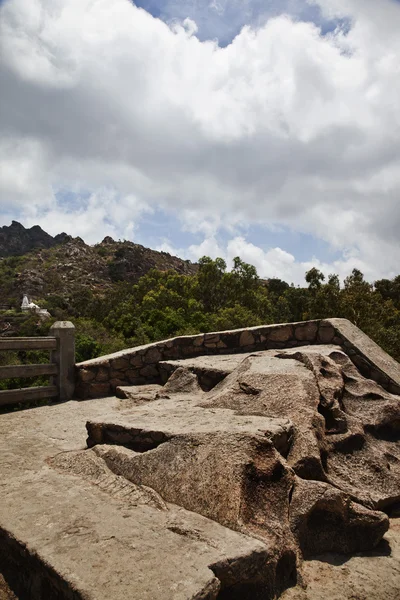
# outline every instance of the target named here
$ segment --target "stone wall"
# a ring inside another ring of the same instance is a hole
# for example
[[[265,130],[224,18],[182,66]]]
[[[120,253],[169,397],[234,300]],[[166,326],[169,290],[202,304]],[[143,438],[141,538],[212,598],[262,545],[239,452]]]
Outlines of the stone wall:
[[[400,365],[354,325],[345,319],[327,319],[294,323],[260,326],[243,329],[178,337],[171,339],[129,349],[80,363],[76,365],[76,384],[75,395],[82,399],[106,396],[114,393],[116,387],[122,385],[134,385],[160,382],[159,361],[175,359],[190,358],[201,355],[229,354],[270,349],[294,348],[311,344],[332,344],[340,346],[347,353],[363,375],[373,379],[391,392],[400,395]]]

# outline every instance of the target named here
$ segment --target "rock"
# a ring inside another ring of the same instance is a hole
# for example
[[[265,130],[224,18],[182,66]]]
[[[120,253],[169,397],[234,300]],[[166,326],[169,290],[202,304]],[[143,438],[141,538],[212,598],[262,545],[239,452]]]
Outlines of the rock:
[[[87,383],[95,379],[96,375],[95,371],[90,370],[86,369],[80,369],[79,372],[79,378],[83,383]]]
[[[164,386],[164,392],[167,394],[188,393],[192,392],[197,393],[202,392],[196,375],[186,368],[182,367],[178,367],[178,369],[174,371]]]
[[[285,342],[289,341],[292,337],[293,333],[291,325],[283,325],[285,326],[278,327],[273,329],[269,332],[268,339],[271,342]]]
[[[145,356],[144,361],[146,364],[153,363],[158,363],[162,358],[162,354],[160,350],[156,347],[152,347],[146,352]]]
[[[247,330],[243,331],[240,337],[239,343],[240,347],[245,347],[254,345],[255,341],[255,339],[251,331]]]
[[[294,486],[290,508],[290,518],[291,528],[298,541],[304,557],[309,557],[328,552],[337,552],[347,554],[358,552],[375,547],[389,528],[389,518],[381,512],[371,511],[362,506],[351,501],[347,495],[329,485],[320,482],[297,479]]]
[[[159,372],[157,367],[153,365],[147,365],[140,370],[140,375],[147,378],[148,377],[152,378],[155,377],[159,377]]]
[[[160,368],[166,385],[122,386],[117,392],[124,400],[106,398],[68,407],[45,407],[25,416],[23,425],[12,414],[0,438],[3,478],[28,487],[22,494],[1,486],[0,516],[12,514],[13,536],[36,550],[49,549],[49,535],[54,535],[54,545],[44,554],[50,565],[72,557],[67,573],[76,573],[84,556],[90,555],[91,568],[79,569],[78,583],[92,576],[93,552],[102,569],[110,569],[110,564],[130,565],[116,576],[117,590],[135,570],[142,592],[134,591],[139,598],[157,598],[159,588],[168,600],[174,600],[178,588],[183,600],[196,598],[272,600],[300,580],[305,559],[328,553],[381,552],[385,542],[377,547],[390,525],[385,512],[396,514],[400,503],[400,451],[399,447],[400,399],[370,380],[364,378],[341,347],[317,345],[293,349],[261,351],[231,356],[208,356],[176,361],[161,361]],[[65,414],[74,419],[72,431],[81,432],[86,421],[88,450],[67,435]],[[130,585],[118,596],[113,585],[102,595],[102,586],[96,587],[96,598],[123,597]],[[217,372],[221,379],[210,389],[198,384]],[[99,387],[108,383],[89,383],[91,393],[110,391]],[[199,563],[207,569],[197,586],[192,583],[199,575]],[[148,567],[148,559],[157,555],[157,570]],[[159,564],[171,559],[169,569],[160,573]],[[156,365],[146,365],[149,375],[159,373]],[[42,432],[42,419],[48,414],[50,421]],[[40,496],[42,502],[38,506],[29,499]],[[42,439],[48,439],[49,456]],[[70,524],[69,506],[75,517]],[[190,570],[180,573],[182,563]],[[93,532],[93,522],[102,524]],[[60,426],[60,438],[53,431]],[[132,519],[123,523],[125,513]]]
[[[140,368],[143,364],[143,358],[141,355],[137,354],[130,358],[130,363],[133,367]]]
[[[99,368],[99,369],[96,376],[96,381],[103,382],[104,382],[108,381],[109,377],[109,373],[107,369],[103,368]]]
[[[311,343],[315,341],[318,330],[318,324],[316,323],[310,322],[303,325],[295,325],[295,336],[296,340],[301,341],[306,341]]]
[[[6,257],[25,254],[35,249],[50,248],[60,243],[64,242],[66,238],[66,234],[61,234],[55,238],[45,232],[37,225],[27,229],[22,225],[16,221],[12,221],[12,224],[8,227],[6,226],[0,227],[0,257]]]
[[[220,335],[218,334],[205,334],[204,337],[203,345],[208,348],[215,348],[220,340]]]
[[[319,326],[318,335],[318,340],[323,344],[329,344],[333,342],[335,335],[335,331],[333,327],[329,325],[324,325],[322,321]]]
[[[122,357],[114,359],[110,362],[111,366],[111,368],[117,371],[124,370],[129,368],[129,358]]]

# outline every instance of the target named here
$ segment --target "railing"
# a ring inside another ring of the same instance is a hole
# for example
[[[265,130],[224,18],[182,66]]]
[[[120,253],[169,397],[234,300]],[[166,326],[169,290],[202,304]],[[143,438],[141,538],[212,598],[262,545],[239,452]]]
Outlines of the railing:
[[[51,398],[63,401],[71,399],[74,392],[75,339],[74,335],[75,331],[74,325],[67,321],[58,321],[50,329],[51,337],[0,338],[0,351],[27,350],[50,350],[50,362],[46,364],[12,365],[0,366],[0,379],[17,378],[27,378],[45,375],[50,376],[50,384],[46,386],[39,386],[0,391],[0,406],[16,404]]]

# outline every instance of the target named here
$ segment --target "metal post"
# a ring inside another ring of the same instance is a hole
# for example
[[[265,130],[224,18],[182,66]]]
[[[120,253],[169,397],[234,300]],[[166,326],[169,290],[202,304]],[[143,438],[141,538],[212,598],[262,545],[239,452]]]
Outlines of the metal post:
[[[50,335],[57,338],[57,349],[53,351],[51,359],[53,363],[57,365],[58,369],[58,375],[54,376],[53,380],[53,384],[57,385],[59,392],[59,401],[64,401],[69,400],[73,397],[75,385],[75,327],[70,321],[57,321],[50,329]]]

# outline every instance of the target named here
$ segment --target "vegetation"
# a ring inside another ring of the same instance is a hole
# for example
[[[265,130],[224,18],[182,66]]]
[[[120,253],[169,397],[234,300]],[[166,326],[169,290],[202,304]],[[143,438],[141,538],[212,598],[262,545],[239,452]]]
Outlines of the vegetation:
[[[255,268],[238,258],[234,258],[232,270],[228,272],[225,260],[203,257],[195,274],[190,275],[152,269],[135,283],[120,279],[115,275],[113,285],[102,294],[77,284],[67,301],[57,289],[38,303],[49,310],[55,318],[39,325],[34,317],[19,325],[19,335],[44,335],[55,319],[72,319],[77,329],[76,347],[78,361],[113,352],[126,347],[138,345],[178,335],[238,328],[263,324],[333,317],[342,317],[351,320],[400,362],[400,275],[391,280],[383,279],[371,284],[365,280],[362,273],[356,269],[341,283],[338,276],[333,274],[327,278],[315,268],[306,273],[306,287],[297,287],[279,279],[261,280]],[[11,276],[12,266],[9,262],[16,259],[2,260],[2,273]]]

